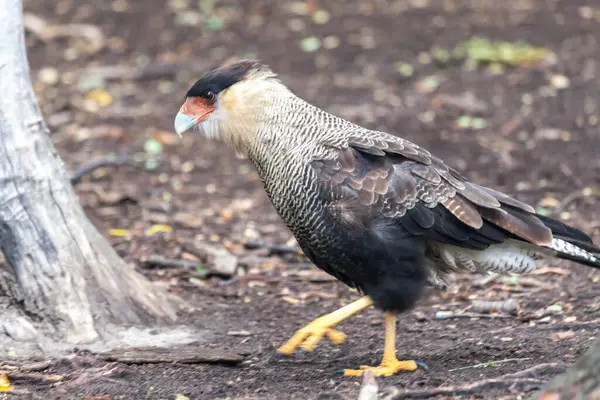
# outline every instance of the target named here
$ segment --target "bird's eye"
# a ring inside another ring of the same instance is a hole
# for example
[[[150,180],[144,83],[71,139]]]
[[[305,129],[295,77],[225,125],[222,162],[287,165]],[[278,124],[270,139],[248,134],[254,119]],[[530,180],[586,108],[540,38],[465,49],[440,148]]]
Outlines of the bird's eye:
[[[214,92],[210,91],[208,91],[202,96],[210,102],[212,103],[216,100],[216,96]]]

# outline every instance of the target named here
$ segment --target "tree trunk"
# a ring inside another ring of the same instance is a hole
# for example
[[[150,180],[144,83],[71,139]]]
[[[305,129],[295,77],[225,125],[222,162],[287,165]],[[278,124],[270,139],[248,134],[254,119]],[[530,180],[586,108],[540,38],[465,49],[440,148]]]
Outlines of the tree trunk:
[[[24,34],[21,0],[0,0],[0,116],[0,247],[8,265],[0,263],[0,344],[5,341],[29,342],[44,346],[46,351],[58,350],[57,344],[90,343],[116,339],[116,325],[146,325],[171,322],[176,320],[176,307],[169,297],[123,262],[86,217],[71,186],[64,166],[53,146],[34,94],[30,79]]]
[[[597,342],[573,365],[563,374],[554,379],[534,400],[600,400],[600,342]]]

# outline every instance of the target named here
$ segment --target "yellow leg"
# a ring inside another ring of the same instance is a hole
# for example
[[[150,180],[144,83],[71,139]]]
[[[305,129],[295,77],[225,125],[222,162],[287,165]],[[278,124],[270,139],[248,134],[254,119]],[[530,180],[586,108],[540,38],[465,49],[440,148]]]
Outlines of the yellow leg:
[[[418,367],[415,361],[411,360],[405,361],[399,361],[396,357],[396,348],[395,344],[396,340],[396,315],[386,311],[385,324],[385,339],[383,359],[380,365],[376,367],[366,366],[361,366],[359,370],[354,370],[346,369],[343,373],[347,376],[360,376],[369,369],[372,372],[374,376],[390,376],[400,371],[415,371]]]
[[[346,335],[332,327],[351,316],[373,305],[373,302],[367,295],[331,313],[320,317],[314,320],[307,325],[296,332],[297,333],[276,351],[286,355],[290,355],[296,351],[299,346],[306,351],[312,351],[323,337],[326,336],[335,344],[340,344],[344,342]]]

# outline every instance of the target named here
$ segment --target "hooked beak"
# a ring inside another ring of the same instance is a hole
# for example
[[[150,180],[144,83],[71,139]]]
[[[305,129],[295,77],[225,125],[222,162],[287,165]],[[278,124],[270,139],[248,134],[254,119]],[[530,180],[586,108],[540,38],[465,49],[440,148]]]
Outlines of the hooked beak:
[[[174,128],[179,137],[181,138],[182,134],[186,132],[192,128],[197,124],[198,119],[191,116],[185,114],[181,111],[179,111],[174,121]]]
[[[206,120],[215,109],[214,105],[198,97],[188,97],[180,109],[174,121],[174,127],[177,134],[181,139],[182,134]]]

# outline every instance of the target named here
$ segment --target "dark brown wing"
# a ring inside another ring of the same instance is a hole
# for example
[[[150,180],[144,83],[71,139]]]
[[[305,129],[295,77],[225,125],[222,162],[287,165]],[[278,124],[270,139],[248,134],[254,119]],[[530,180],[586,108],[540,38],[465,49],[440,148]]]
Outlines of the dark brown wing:
[[[533,208],[500,192],[471,183],[425,150],[407,141],[394,137],[383,136],[372,139],[363,137],[351,138],[342,143],[324,143],[331,151],[328,157],[314,160],[312,164],[318,176],[325,184],[324,188],[332,197],[332,208],[346,224],[361,224],[378,215],[397,220],[416,234],[427,235],[434,240],[475,248],[479,248],[514,237],[539,245],[550,245],[553,233],[536,216]]]

